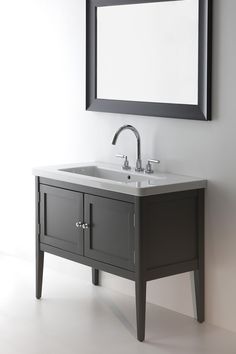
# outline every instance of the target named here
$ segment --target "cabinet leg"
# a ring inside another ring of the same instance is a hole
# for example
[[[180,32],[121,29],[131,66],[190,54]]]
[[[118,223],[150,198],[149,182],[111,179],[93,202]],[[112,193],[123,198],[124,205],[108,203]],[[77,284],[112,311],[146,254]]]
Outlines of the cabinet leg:
[[[135,283],[136,303],[136,311],[137,331],[137,339],[142,342],[145,338],[145,323],[146,303],[146,281],[136,281]]]
[[[204,190],[200,190],[198,198],[198,244],[199,264],[199,268],[194,271],[195,292],[196,302],[197,321],[201,323],[204,322],[205,318],[205,298],[204,300],[205,294],[205,275],[204,267],[205,269],[204,263],[205,265],[204,258]]]
[[[99,286],[99,270],[94,268],[92,268],[92,283],[97,286],[98,284]]]
[[[196,306],[197,318],[198,322],[202,323],[205,319],[204,292],[204,271],[201,269],[194,271],[194,278],[195,288]]]
[[[36,253],[36,298],[39,299],[41,298],[42,292],[43,272],[44,262],[44,252],[43,252],[39,250],[39,246],[37,246]]]

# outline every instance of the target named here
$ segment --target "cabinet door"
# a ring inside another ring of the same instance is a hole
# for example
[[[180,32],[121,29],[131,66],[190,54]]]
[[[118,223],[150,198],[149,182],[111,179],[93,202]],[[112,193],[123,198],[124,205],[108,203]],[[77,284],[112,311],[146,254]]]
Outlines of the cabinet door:
[[[83,233],[82,229],[76,227],[76,222],[83,221],[83,194],[50,186],[40,185],[40,226],[41,230],[40,235],[40,241],[49,245],[57,247],[64,250],[79,254],[83,254]]]
[[[130,270],[134,270],[134,209],[133,204],[115,200],[89,195],[85,195],[85,220],[88,224],[89,228],[85,229],[84,241],[85,239],[85,246],[84,248],[85,256],[97,260]]]

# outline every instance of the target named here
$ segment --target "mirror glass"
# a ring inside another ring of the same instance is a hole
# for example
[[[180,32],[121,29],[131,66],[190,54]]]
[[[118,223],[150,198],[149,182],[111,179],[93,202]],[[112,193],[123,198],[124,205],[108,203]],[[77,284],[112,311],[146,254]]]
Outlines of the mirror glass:
[[[114,100],[171,103],[193,105],[198,105],[198,46],[199,0],[182,0],[178,1],[164,1],[148,3],[108,6],[97,7],[97,98]]]

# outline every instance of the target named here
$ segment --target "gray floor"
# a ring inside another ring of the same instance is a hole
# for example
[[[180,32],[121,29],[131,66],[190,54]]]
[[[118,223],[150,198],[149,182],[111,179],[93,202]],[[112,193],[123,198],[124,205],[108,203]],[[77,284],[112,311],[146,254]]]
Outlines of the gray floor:
[[[134,299],[100,287],[94,287],[90,283],[75,281],[75,278],[64,275],[51,269],[46,269],[45,275],[44,298],[39,301],[35,300],[33,292],[34,276],[34,265],[28,262],[0,255],[0,277],[1,281],[0,302],[0,354],[96,354],[133,354],[217,354],[236,354],[236,334],[222,330],[206,324],[200,325],[193,319],[159,307],[151,304],[147,305],[146,343],[137,342],[135,336],[135,316]]]

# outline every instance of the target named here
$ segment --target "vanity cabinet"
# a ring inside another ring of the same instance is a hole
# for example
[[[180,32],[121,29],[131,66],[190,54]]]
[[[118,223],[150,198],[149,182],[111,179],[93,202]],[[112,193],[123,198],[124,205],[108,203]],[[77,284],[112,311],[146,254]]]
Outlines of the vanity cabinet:
[[[91,267],[93,284],[98,285],[99,281],[99,270],[107,272],[135,281],[137,336],[140,341],[144,341],[145,331],[145,319],[146,285],[147,281],[185,272],[194,271],[197,311],[198,322],[203,322],[204,318],[204,189],[195,189],[140,197],[50,179],[42,177],[36,177],[36,298],[41,298],[43,273],[44,253],[47,252]]]

